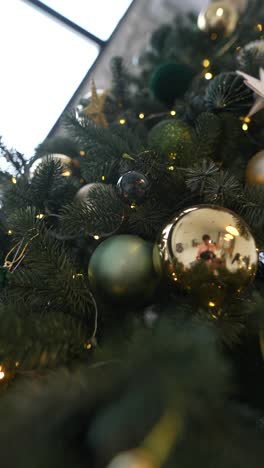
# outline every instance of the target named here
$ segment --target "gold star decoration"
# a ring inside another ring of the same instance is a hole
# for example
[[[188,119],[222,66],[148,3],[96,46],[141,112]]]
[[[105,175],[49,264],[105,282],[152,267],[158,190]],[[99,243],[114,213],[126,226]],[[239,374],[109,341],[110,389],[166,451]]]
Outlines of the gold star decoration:
[[[91,95],[89,104],[83,109],[83,114],[88,117],[92,119],[97,125],[101,127],[105,128],[109,127],[104,113],[104,107],[107,96],[107,92],[105,92],[105,91],[100,94],[98,93],[94,80],[91,80]]]
[[[252,107],[248,115],[252,116],[261,110],[264,109],[264,69],[260,67],[259,76],[260,74],[260,79],[258,79],[238,70],[237,73],[242,76],[245,80],[244,82],[255,94],[255,102]]]

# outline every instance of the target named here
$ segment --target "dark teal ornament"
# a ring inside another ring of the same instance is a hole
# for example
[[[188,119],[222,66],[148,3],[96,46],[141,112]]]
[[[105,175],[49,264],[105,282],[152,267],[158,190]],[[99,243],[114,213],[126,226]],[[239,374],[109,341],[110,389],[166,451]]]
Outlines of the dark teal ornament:
[[[227,72],[219,74],[209,85],[206,92],[205,99],[206,109],[211,112],[228,112],[237,113],[240,115],[247,115],[254,102],[252,90],[245,85],[243,77],[234,72]]]
[[[190,66],[185,64],[179,64],[171,62],[162,64],[157,68],[154,71],[150,79],[150,88],[156,98],[168,106],[172,107],[175,101],[175,99],[183,96],[189,87],[194,76],[194,72]]]
[[[157,276],[154,270],[153,262],[152,258],[153,244],[144,240],[138,236],[128,235],[117,235],[109,238],[101,243],[94,252],[90,260],[88,269],[88,273],[91,289],[101,297],[116,302],[127,302],[131,300],[142,303],[151,298],[157,284]]]

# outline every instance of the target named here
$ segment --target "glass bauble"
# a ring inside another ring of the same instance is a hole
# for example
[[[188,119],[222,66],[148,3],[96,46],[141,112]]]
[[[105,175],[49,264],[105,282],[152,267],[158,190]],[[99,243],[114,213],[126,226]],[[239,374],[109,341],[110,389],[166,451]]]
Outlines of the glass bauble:
[[[149,181],[146,176],[138,172],[134,171],[129,171],[120,177],[117,184],[117,188],[119,193],[125,202],[129,203],[133,203],[140,204],[144,202],[147,196],[150,186]]]

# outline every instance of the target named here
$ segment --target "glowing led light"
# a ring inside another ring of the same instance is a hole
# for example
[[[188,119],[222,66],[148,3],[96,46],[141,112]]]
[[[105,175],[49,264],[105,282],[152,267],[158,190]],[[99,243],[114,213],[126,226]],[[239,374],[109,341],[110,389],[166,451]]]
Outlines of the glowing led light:
[[[208,304],[209,307],[215,307],[216,304],[214,302],[210,301]]]
[[[174,171],[174,166],[170,166],[168,167],[169,171]]]
[[[5,376],[5,373],[2,371],[0,371],[0,380],[3,380]]]
[[[69,170],[67,170],[63,172],[62,175],[63,177],[67,177],[71,176],[71,171]]]
[[[95,235],[93,236],[95,240],[99,240],[101,238],[97,235]]]
[[[199,14],[198,19],[198,28],[203,31],[206,29],[206,20],[204,14],[200,13],[202,14]]]
[[[83,274],[81,273],[76,273],[78,274],[73,274],[72,278],[75,279],[79,277],[83,277]]]
[[[202,65],[205,67],[203,68],[208,68],[210,65],[210,60],[208,59],[204,59],[202,63]]]
[[[36,218],[39,219],[43,219],[45,215],[41,213],[41,214],[36,215]]]
[[[226,231],[233,236],[237,237],[238,235],[239,237],[239,233],[238,229],[233,226],[230,225],[226,227]]]
[[[80,156],[85,156],[85,151],[83,150],[80,151]]]
[[[211,80],[213,78],[213,74],[211,72],[207,72],[205,75],[205,79],[207,80]]]
[[[14,177],[13,176],[11,180],[13,184],[16,184],[17,182],[16,178]]]
[[[10,228],[7,233],[9,234],[7,235],[12,235],[13,233],[13,232]]]
[[[15,364],[16,367],[19,367],[20,363],[17,361]]]
[[[215,41],[218,37],[218,34],[214,32],[214,33],[211,34],[211,40]]]
[[[170,113],[171,116],[175,116],[177,112],[175,110],[171,110]]]
[[[242,127],[243,131],[246,131],[244,132],[248,131],[248,127],[249,128],[247,123],[243,123]]]
[[[256,27],[257,31],[262,32],[263,30],[263,25],[260,23],[256,25]]]
[[[130,206],[131,209],[135,209],[136,208],[136,204],[134,203],[133,202]]]
[[[249,116],[247,116],[243,118],[243,121],[246,123],[250,123],[251,121],[251,117]]]
[[[92,347],[92,345],[93,344],[89,343],[84,345],[85,349],[90,350]]]
[[[120,125],[124,125],[126,122],[126,120],[124,119],[120,119],[119,121]]]
[[[101,178],[102,181],[105,181],[106,177],[103,175]]]
[[[216,11],[216,16],[218,17],[222,17],[224,13],[224,9],[222,8],[218,8]]]
[[[145,117],[144,113],[140,113],[138,117],[140,118],[138,119],[144,119]]]

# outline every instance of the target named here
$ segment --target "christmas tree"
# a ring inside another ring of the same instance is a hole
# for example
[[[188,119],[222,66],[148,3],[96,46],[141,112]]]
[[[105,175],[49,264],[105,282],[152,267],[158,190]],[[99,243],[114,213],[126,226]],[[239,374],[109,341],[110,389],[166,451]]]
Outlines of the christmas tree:
[[[140,55],[138,75],[131,75],[120,56],[112,59],[112,86],[100,93],[92,80],[90,93],[64,120],[64,135],[47,140],[40,144],[31,160],[1,144],[0,153],[13,165],[13,173],[0,173],[1,191],[0,232],[1,240],[0,367],[1,390],[0,407],[0,433],[1,463],[4,468],[83,468],[159,468],[163,467],[260,468],[263,462],[264,388],[263,360],[264,346],[264,131],[264,6],[261,0],[214,1],[199,14],[178,15],[171,24],[163,24],[152,36],[149,48]]]

